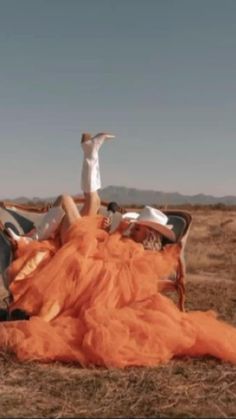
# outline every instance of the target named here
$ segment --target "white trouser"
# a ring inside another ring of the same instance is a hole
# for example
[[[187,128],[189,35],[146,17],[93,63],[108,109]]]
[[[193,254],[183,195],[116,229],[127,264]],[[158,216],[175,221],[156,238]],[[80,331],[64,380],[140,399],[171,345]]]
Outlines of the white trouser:
[[[81,189],[86,193],[94,192],[101,188],[101,180],[99,162],[98,157],[94,159],[86,158],[84,158],[82,169],[81,180]]]
[[[81,189],[86,193],[94,192],[101,188],[101,180],[99,162],[99,150],[101,146],[106,138],[113,138],[113,135],[105,134],[100,134],[95,136],[90,140],[83,142],[81,145],[84,152],[84,158],[82,167],[81,180]]]

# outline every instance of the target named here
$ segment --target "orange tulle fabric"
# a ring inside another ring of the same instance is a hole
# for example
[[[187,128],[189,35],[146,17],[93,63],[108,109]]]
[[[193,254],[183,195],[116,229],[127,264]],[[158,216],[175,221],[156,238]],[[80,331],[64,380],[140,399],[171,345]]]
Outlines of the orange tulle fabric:
[[[100,228],[101,217],[83,217],[68,230],[65,244],[61,247],[57,241],[33,242],[27,246],[23,244],[19,246],[17,257],[9,269],[9,274],[12,280],[10,287],[14,299],[10,309],[21,308],[27,311],[31,316],[30,320],[6,322],[0,323],[0,346],[14,351],[20,360],[40,360],[45,362],[56,360],[69,362],[74,360],[83,366],[123,367],[135,365],[152,366],[167,362],[173,357],[187,355],[194,356],[211,355],[236,364],[236,328],[216,319],[215,312],[180,312],[171,299],[158,292],[159,281],[175,271],[180,249],[176,244],[160,252],[145,251],[141,245],[117,233],[110,235]],[[43,255],[39,262],[34,266],[34,260],[39,253]]]

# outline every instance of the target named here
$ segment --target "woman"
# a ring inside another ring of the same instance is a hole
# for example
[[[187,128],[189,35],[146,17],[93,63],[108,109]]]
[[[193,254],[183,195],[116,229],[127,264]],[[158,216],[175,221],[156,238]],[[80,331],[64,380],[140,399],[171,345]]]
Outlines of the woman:
[[[13,300],[10,310],[18,308],[26,311],[31,316],[28,321],[6,322],[0,324],[0,346],[8,348],[16,354],[20,360],[36,360],[48,361],[55,360],[79,362],[82,366],[99,365],[109,367],[122,367],[134,365],[145,365],[152,366],[166,362],[175,356],[191,355],[196,356],[209,354],[224,360],[236,363],[236,329],[225,323],[217,320],[214,313],[191,312],[187,313],[180,312],[172,301],[160,293],[160,281],[175,270],[180,250],[177,244],[166,246],[160,251],[146,250],[143,242],[146,238],[146,233],[137,240],[138,231],[132,233],[136,238],[124,237],[119,230],[110,235],[103,227],[103,218],[96,214],[99,204],[97,191],[100,184],[98,166],[98,149],[102,142],[87,137],[82,143],[85,154],[85,161],[82,176],[82,182],[86,203],[81,216],[71,198],[65,196],[61,201],[65,214],[60,232],[54,240],[42,241],[32,241],[27,247],[24,242],[19,242],[18,257],[11,266],[10,273],[12,278],[11,289]],[[154,213],[149,209],[132,223],[136,227],[142,225],[141,229],[153,229],[155,221],[146,216]],[[155,213],[159,216],[158,229],[170,235],[170,229],[161,214]],[[38,258],[38,263],[31,269],[30,263],[34,258]]]

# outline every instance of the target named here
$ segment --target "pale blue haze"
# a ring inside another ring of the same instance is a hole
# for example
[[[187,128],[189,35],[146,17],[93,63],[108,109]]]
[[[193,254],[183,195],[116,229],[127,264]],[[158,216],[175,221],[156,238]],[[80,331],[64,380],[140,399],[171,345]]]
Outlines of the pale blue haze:
[[[236,0],[0,0],[0,177],[1,181],[0,198],[13,198],[18,196],[39,197],[54,196],[62,192],[80,193],[80,173],[82,158],[80,147],[80,136],[83,131],[97,132],[107,130],[116,134],[117,139],[106,144],[101,151],[101,165],[103,186],[117,185],[166,191],[177,191],[185,194],[208,193],[216,196],[235,195],[236,123]]]

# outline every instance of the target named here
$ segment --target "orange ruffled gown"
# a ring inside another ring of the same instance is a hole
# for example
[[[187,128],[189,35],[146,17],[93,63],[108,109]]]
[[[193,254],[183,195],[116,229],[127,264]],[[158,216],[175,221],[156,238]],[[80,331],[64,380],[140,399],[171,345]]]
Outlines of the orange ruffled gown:
[[[179,252],[178,246],[172,246],[161,252],[145,251],[142,246],[129,239],[123,239],[119,233],[109,235],[98,226],[102,217],[83,217],[68,230],[65,244],[61,248],[56,241],[34,242],[19,247],[18,258],[12,263],[9,272],[13,280],[10,287],[14,299],[10,309],[21,308],[32,314],[29,321],[4,322],[0,324],[0,346],[14,351],[20,360],[40,360],[46,362],[54,360],[79,362],[83,366],[99,365],[109,367],[122,367],[135,365],[152,366],[167,362],[174,356],[190,355],[195,356],[208,354],[236,364],[236,328],[216,319],[214,312],[196,312],[182,313],[169,298],[158,292],[158,281],[175,270]],[[37,268],[26,275],[26,268],[39,253],[44,255]]]

